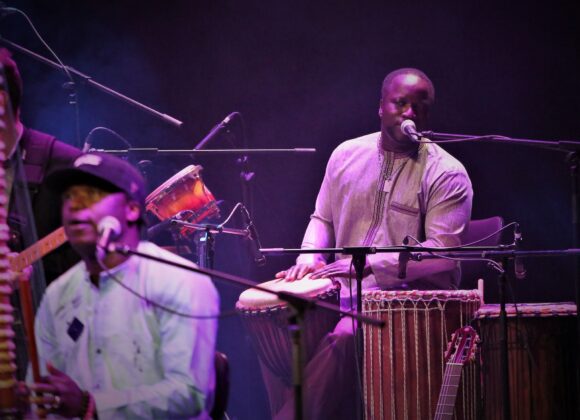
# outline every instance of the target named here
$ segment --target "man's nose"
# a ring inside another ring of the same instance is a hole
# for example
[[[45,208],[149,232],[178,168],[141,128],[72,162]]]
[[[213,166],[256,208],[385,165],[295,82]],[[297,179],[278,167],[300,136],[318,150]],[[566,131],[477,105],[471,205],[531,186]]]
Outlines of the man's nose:
[[[412,106],[409,106],[403,111],[402,116],[406,118],[412,119],[416,117],[416,115],[415,111]]]

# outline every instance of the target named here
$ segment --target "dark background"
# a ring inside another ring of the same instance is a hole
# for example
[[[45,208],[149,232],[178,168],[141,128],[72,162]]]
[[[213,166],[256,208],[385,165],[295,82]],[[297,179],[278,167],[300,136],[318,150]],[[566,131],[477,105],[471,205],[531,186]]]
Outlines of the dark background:
[[[577,25],[580,20],[575,2],[469,2],[368,2],[156,1],[73,1],[45,2],[25,0],[8,3],[25,11],[64,62],[131,97],[186,122],[179,130],[93,89],[79,88],[81,141],[75,140],[75,115],[61,86],[66,79],[58,72],[16,53],[26,86],[23,110],[24,123],[78,145],[93,126],[108,126],[129,140],[134,147],[191,148],[218,122],[235,109],[244,115],[248,146],[258,148],[317,147],[316,155],[250,157],[253,172],[253,215],[264,246],[298,247],[315,199],[329,153],[343,140],[378,130],[378,104],[382,78],[391,70],[409,65],[424,70],[434,82],[437,94],[431,124],[434,131],[476,134],[500,134],[513,137],[552,140],[579,140],[580,93]],[[563,248],[572,246],[569,170],[563,153],[512,145],[465,143],[445,146],[466,165],[475,189],[473,219],[496,215],[521,223],[526,249]],[[268,408],[255,357],[237,317],[221,320],[218,347],[229,355],[233,373],[229,410],[231,417],[243,419],[267,418]],[[236,157],[154,159],[148,175],[152,189],[190,163],[202,164],[204,182],[223,204],[223,215],[242,197]],[[513,282],[513,293],[519,302],[572,300],[575,292],[570,259],[527,260],[528,279]],[[218,237],[216,268],[262,281],[273,278],[275,272],[292,264],[292,257],[270,257],[265,268],[255,269],[243,243],[238,238]],[[48,56],[21,15],[9,15],[0,21],[0,35]],[[232,309],[241,289],[217,281],[224,309]],[[210,148],[244,147],[241,135],[214,140]],[[97,134],[94,146],[121,148],[121,144],[110,136]],[[495,282],[486,284],[486,300],[496,301]]]

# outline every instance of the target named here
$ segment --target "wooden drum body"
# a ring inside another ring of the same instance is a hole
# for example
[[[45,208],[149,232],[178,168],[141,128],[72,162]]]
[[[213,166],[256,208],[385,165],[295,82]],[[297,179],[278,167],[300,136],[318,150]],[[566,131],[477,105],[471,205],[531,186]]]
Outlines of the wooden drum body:
[[[187,210],[191,212],[185,219],[192,223],[196,223],[210,216],[217,216],[219,212],[214,196],[204,184],[200,174],[202,167],[198,165],[189,165],[166,181],[146,197],[146,209],[162,221],[174,216],[178,213]]]
[[[242,321],[250,336],[261,362],[268,369],[287,386],[291,386],[291,339],[288,330],[288,318],[291,314],[291,309],[275,295],[253,289],[248,289],[241,294],[236,306],[241,315]],[[328,279],[305,279],[289,282],[282,279],[265,282],[259,285],[271,290],[291,292],[304,297],[315,298],[319,300],[338,305],[340,285]],[[304,320],[302,333],[304,348],[305,364],[310,360],[322,338],[334,329],[339,320],[339,314],[319,309],[307,310]]]
[[[477,290],[436,291],[414,291],[375,291],[363,293],[363,311],[366,315],[385,321],[386,325],[383,330],[364,325],[364,397],[366,419],[433,419],[445,369],[444,354],[452,334],[457,328],[469,324],[480,305],[480,297]],[[476,366],[465,366],[455,409],[455,418],[466,419],[477,418],[477,383]]]
[[[505,305],[508,316],[508,344],[509,378],[511,419],[570,419],[575,417],[576,392],[575,381],[575,371],[578,360],[578,347],[575,343],[576,305],[569,303],[529,303],[517,305],[518,318],[513,304]],[[486,419],[501,419],[503,410],[501,389],[502,375],[500,368],[500,328],[499,305],[484,305],[477,313],[481,341],[482,371],[484,386],[484,414]]]

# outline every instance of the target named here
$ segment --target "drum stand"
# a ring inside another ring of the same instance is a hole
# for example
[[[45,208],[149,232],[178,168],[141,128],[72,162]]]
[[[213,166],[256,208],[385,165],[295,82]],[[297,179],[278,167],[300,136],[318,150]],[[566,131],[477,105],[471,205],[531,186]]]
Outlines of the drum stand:
[[[498,293],[500,304],[500,367],[502,382],[502,394],[503,420],[510,420],[511,416],[511,410],[509,386],[509,367],[508,344],[508,321],[506,309],[506,302],[505,289],[507,282],[506,270],[503,270],[498,277]],[[502,266],[507,268],[507,257],[504,257],[502,261]]]
[[[215,234],[223,233],[230,234],[247,238],[250,234],[247,229],[242,229],[226,228],[221,226],[210,224],[196,224],[175,219],[170,223],[195,231],[194,235],[197,248],[197,259],[196,263],[203,268],[213,269],[215,250]]]
[[[302,333],[304,325],[304,318],[306,310],[313,307],[312,302],[306,301],[302,299],[297,299],[291,295],[281,298],[286,301],[293,312],[288,318],[288,330],[290,334],[292,343],[291,349],[292,361],[292,383],[294,399],[294,419],[301,420],[304,418],[303,386],[304,376],[303,368],[304,364],[304,348],[302,338]]]
[[[206,225],[205,231],[197,231],[194,235],[197,253],[197,263],[200,267],[214,269],[215,243],[215,239],[210,226]]]
[[[291,249],[287,248],[268,248],[259,250],[265,254],[276,255],[309,253],[334,254],[339,253],[352,256],[352,263],[355,269],[357,286],[357,293],[356,314],[362,314],[362,282],[367,255],[379,252],[387,253],[392,252],[405,252],[414,247],[395,247],[354,247],[332,248]],[[355,336],[356,343],[355,345],[357,360],[356,359],[357,366],[360,395],[358,402],[357,418],[364,419],[364,390],[363,386],[364,382],[363,357],[364,336],[361,322],[357,322],[357,326]],[[350,316],[354,313],[349,312]]]
[[[354,267],[356,275],[357,291],[357,298],[356,307],[357,313],[362,313],[362,284],[364,269],[366,262],[366,258],[368,254],[375,253],[376,249],[368,247],[354,247],[346,249],[348,255],[352,255],[352,263]],[[362,325],[359,321],[356,328],[356,352],[357,360],[360,397],[358,400],[359,409],[357,410],[357,414],[360,419],[364,419],[364,380],[363,361],[364,338]]]

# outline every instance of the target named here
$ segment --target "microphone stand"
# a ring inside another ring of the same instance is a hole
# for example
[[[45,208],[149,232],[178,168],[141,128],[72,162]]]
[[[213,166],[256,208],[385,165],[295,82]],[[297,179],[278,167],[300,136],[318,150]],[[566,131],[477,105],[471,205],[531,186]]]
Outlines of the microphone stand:
[[[353,247],[345,249],[345,254],[352,255],[352,262],[355,269],[357,289],[357,312],[362,314],[362,284],[364,268],[366,263],[367,249],[364,247]],[[357,323],[356,332],[356,345],[358,349],[357,354],[357,362],[360,368],[360,372],[361,396],[364,395],[363,389],[364,385],[364,378],[362,373],[364,364],[364,355],[363,351],[364,345],[364,337],[361,323]],[[364,420],[364,406],[363,399],[359,397],[359,408],[358,412],[361,420]]]
[[[163,156],[182,156],[205,155],[221,155],[252,154],[292,154],[315,153],[316,148],[297,148],[275,149],[207,149],[203,150],[187,149],[169,149],[147,148],[112,149],[99,149],[91,148],[88,152],[99,152],[123,156],[139,156],[139,158],[150,158],[158,155]]]
[[[472,247],[464,247],[463,250],[458,249],[453,252],[438,252],[437,254],[420,252],[411,254],[410,258],[415,261],[421,261],[425,259],[452,258],[501,258],[504,269],[507,265],[507,260],[510,259],[530,257],[551,257],[572,256],[577,258],[580,254],[580,248],[557,250],[534,250],[530,251],[510,250],[493,250],[480,252],[471,250]],[[500,366],[502,381],[502,397],[503,419],[508,420],[511,418],[511,411],[509,387],[509,369],[507,315],[506,307],[505,288],[507,281],[505,270],[501,270],[498,279],[498,293],[500,301]],[[579,310],[577,304],[576,309],[576,316],[578,317]],[[580,344],[577,342],[577,349]]]
[[[276,295],[281,300],[285,302],[295,311],[289,320],[289,328],[292,338],[293,381],[295,396],[295,420],[303,420],[303,415],[302,374],[303,374],[302,357],[303,352],[302,333],[304,314],[306,310],[320,308],[355,319],[359,323],[364,323],[383,328],[384,322],[362,315],[357,312],[344,311],[329,303],[299,296],[293,293],[285,292],[275,292],[247,279],[212,269],[195,267],[190,265],[164,259],[159,257],[134,250],[127,246],[113,243],[107,247],[107,252],[117,252],[128,257],[133,255],[205,275],[222,279],[232,284],[256,289],[260,291]]]
[[[366,247],[361,247],[320,248],[263,248],[259,250],[264,254],[276,255],[297,254],[309,254],[316,253],[324,254],[339,253],[352,256],[352,262],[355,269],[357,289],[356,310],[357,313],[362,313],[362,286],[363,274],[367,255],[378,253],[404,253],[429,250],[436,252],[441,249],[435,248],[408,246],[374,247]],[[363,405],[364,387],[363,355],[364,337],[361,323],[357,323],[356,334],[356,345],[358,349],[357,356],[358,372],[360,372],[360,387],[361,397],[359,400],[359,409],[358,414],[360,418],[364,418],[364,409]],[[470,249],[475,249],[484,252],[488,250],[506,249],[505,245],[489,246],[470,247]],[[460,250],[466,247],[458,247],[456,248],[446,248]]]
[[[200,267],[213,269],[214,265],[215,245],[215,239],[213,235],[223,233],[249,238],[250,234],[249,229],[241,229],[227,228],[216,225],[208,224],[195,224],[176,219],[171,219],[170,225],[180,226],[188,229],[196,231],[198,247],[198,264]],[[197,235],[201,232],[201,236]]]
[[[63,66],[11,41],[7,40],[6,38],[0,37],[0,42],[42,63],[61,71],[67,70],[71,74],[79,78],[86,84],[135,107],[175,127],[180,128],[183,124],[183,122],[169,115],[160,112],[118,92],[102,84],[95,81],[92,77],[81,72],[69,66]]]
[[[566,161],[569,166],[571,185],[572,221],[571,219],[572,235],[572,245],[575,249],[580,247],[580,181],[579,177],[580,145],[580,141],[548,141],[528,139],[519,139],[495,135],[477,136],[461,134],[445,133],[440,133],[429,131],[423,131],[420,135],[436,141],[475,141],[504,143],[529,146],[567,153]],[[575,289],[575,301],[577,308],[580,307],[580,257],[576,257],[574,267]],[[576,372],[576,384],[577,396],[576,417],[580,419],[580,364],[578,362]],[[576,341],[580,347],[580,316],[576,316]]]

